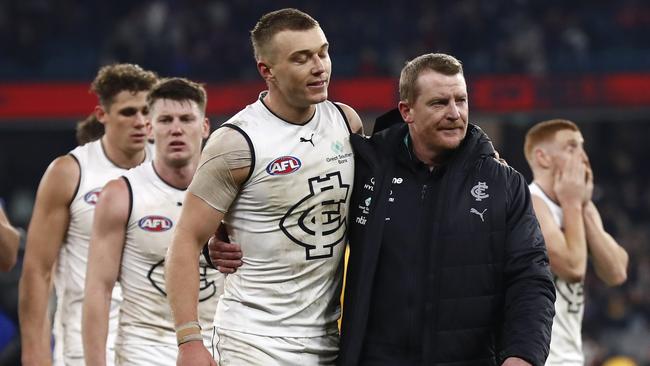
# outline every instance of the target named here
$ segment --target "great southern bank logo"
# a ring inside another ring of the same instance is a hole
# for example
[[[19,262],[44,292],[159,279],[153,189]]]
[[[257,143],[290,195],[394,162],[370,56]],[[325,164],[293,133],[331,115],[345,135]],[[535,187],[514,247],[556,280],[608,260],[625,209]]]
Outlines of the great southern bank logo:
[[[266,169],[267,173],[271,175],[285,175],[290,174],[298,170],[301,166],[301,162],[298,158],[290,156],[283,156],[278,158],[277,158],[269,163]]]
[[[102,188],[95,188],[88,192],[84,195],[84,201],[87,203],[91,205],[95,205],[97,203]]]
[[[142,229],[146,231],[153,232],[161,232],[166,231],[172,228],[173,224],[171,220],[163,216],[145,216],[138,221],[138,226]]]

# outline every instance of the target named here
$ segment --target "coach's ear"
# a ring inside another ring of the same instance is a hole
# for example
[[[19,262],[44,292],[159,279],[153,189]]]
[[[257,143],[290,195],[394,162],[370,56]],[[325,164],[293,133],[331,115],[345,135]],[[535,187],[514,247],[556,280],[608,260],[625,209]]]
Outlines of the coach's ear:
[[[407,123],[413,123],[413,119],[411,111],[411,107],[407,101],[399,101],[398,105],[398,109],[401,115],[403,120]]]

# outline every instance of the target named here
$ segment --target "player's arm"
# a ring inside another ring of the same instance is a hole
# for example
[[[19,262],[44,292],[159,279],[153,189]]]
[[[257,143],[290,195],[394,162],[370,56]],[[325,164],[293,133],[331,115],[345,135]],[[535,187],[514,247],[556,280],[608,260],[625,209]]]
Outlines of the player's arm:
[[[204,245],[210,236],[217,231],[225,213],[238,193],[242,184],[248,177],[251,167],[251,151],[245,139],[239,132],[227,127],[223,127],[214,132],[203,151],[200,164],[189,188],[166,260],[166,286],[179,341],[178,365],[209,365],[216,364],[201,341],[200,331],[192,324],[199,324],[197,312],[199,287],[199,256]]]
[[[78,185],[80,173],[79,166],[74,157],[66,155],[54,160],[44,174],[40,182],[27,235],[26,248],[19,290],[19,311],[22,352],[22,364],[26,366],[31,365],[46,365],[51,363],[50,340],[50,324],[47,315],[47,307],[50,295],[52,272],[68,227],[70,218],[69,207]]]
[[[199,256],[202,248],[208,239],[217,229],[224,215],[193,194],[188,192],[184,201],[182,211],[175,230],[172,242],[166,257],[165,274],[167,295],[170,303],[179,342],[179,353],[176,365],[213,365],[209,352],[204,348],[199,328],[188,326],[194,322],[198,322],[199,266]],[[197,335],[193,339],[191,335]]]
[[[89,365],[96,365],[100,366],[106,364],[106,344],[107,340],[110,306],[112,291],[118,276],[124,244],[126,227],[128,222],[130,199],[130,195],[127,184],[123,177],[110,182],[103,188],[95,209],[89,253],[84,294],[82,321],[82,335],[85,361]]]
[[[549,208],[541,198],[536,196],[532,196],[532,201],[535,213],[539,222],[548,252],[552,272],[559,277],[570,283],[582,281],[586,270],[587,258],[586,242],[583,218],[581,204],[574,206],[566,205],[562,206],[564,214],[564,233],[556,223]]]
[[[1,206],[0,207],[0,271],[5,272],[11,270],[15,264],[20,241],[20,234],[16,228],[11,225]]]
[[[363,135],[364,133],[363,129],[363,125],[360,117],[356,111],[348,105],[341,103],[337,102],[336,104],[342,109],[345,115],[351,130],[354,133]]]
[[[610,286],[614,286],[622,284],[627,278],[628,254],[604,228],[601,217],[597,208],[590,200],[584,207],[584,218],[588,247],[598,277]]]
[[[533,202],[535,210],[538,216],[549,254],[551,269],[555,274],[569,283],[580,282],[584,279],[587,266],[587,245],[583,214],[584,198],[590,189],[585,178],[587,174],[587,167],[584,163],[582,154],[573,153],[560,170],[556,170],[554,176],[553,189],[563,213],[562,231],[556,224],[549,209],[541,199],[536,196]]]

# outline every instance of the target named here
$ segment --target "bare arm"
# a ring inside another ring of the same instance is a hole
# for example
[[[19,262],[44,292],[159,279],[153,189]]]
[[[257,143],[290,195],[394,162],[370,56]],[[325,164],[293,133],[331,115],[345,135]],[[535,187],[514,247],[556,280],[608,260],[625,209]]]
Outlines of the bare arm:
[[[20,283],[19,310],[23,365],[45,365],[51,363],[50,340],[50,326],[46,311],[50,293],[53,267],[59,253],[70,220],[69,205],[73,198],[79,179],[79,166],[72,156],[62,156],[53,161],[44,174],[39,186],[27,236],[26,249]]]
[[[582,281],[586,272],[587,258],[586,240],[585,236],[584,223],[582,216],[582,208],[580,203],[574,206],[563,206],[564,218],[564,233],[560,228],[555,221],[550,210],[542,199],[536,196],[532,196],[532,201],[534,209],[542,231],[548,252],[552,272],[559,277],[571,283]]]
[[[6,272],[11,270],[15,264],[20,242],[20,235],[17,229],[11,225],[2,208],[0,206],[0,271]]]
[[[201,199],[188,192],[185,199],[182,210],[171,245],[167,253],[165,270],[166,288],[174,320],[175,326],[198,320],[197,312],[199,287],[199,257],[202,247],[211,235],[217,230],[224,214],[216,210]],[[204,348],[202,343],[192,341],[180,345],[177,365],[210,365],[212,361],[208,351]]]
[[[110,181],[103,189],[96,206],[91,237],[84,295],[82,322],[82,334],[85,362],[90,365],[106,365],[106,345],[108,330],[109,314],[112,291],[118,276],[124,244],[126,227],[128,220],[130,199],[127,185],[123,178]]]
[[[622,284],[627,278],[628,254],[604,228],[601,217],[596,206],[590,201],[585,205],[584,212],[584,219],[588,246],[593,262],[598,277],[610,286],[614,286]]]
[[[251,164],[251,152],[247,143],[242,134],[231,128],[223,127],[215,131],[204,148],[199,166],[188,189],[182,211],[175,230],[173,240],[166,257],[165,275],[167,293],[176,327],[198,320],[197,314],[199,283],[199,257],[202,248],[210,236],[217,231],[226,212],[238,193],[243,182],[247,179]],[[177,365],[209,365],[216,364],[201,342],[189,341],[179,346]],[[187,330],[177,331],[178,338],[188,335]],[[197,335],[198,329],[190,329],[191,334]]]
[[[580,155],[574,153],[561,170],[555,172],[554,177],[553,188],[563,212],[563,229],[559,227],[553,218],[549,209],[540,197],[534,197],[533,202],[534,209],[539,221],[549,254],[551,269],[554,274],[568,282],[581,282],[584,278],[587,266],[587,245],[583,214],[584,198],[589,190],[585,178],[587,169]]]
[[[528,362],[520,358],[516,357],[508,357],[502,364],[502,366],[530,366],[532,365]]]
[[[354,133],[363,135],[364,133],[363,129],[363,125],[360,117],[356,111],[348,105],[341,103],[336,103],[342,109],[345,114],[351,130]]]

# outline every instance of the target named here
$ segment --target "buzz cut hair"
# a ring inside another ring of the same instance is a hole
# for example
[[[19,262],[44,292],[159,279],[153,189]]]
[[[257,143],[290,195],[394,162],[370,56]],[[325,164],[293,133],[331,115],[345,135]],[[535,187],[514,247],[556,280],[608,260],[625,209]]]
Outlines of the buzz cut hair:
[[[166,78],[161,80],[153,86],[147,97],[147,103],[150,110],[155,102],[162,99],[167,99],[180,102],[187,101],[194,101],[198,106],[201,112],[205,114],[207,99],[207,94],[203,85],[184,78],[177,78]]]
[[[108,110],[114,101],[115,96],[123,91],[128,91],[135,94],[142,91],[149,91],[158,80],[158,76],[154,72],[145,70],[139,66],[134,64],[123,63],[121,64],[114,64],[102,67],[95,78],[91,85],[91,92],[97,95],[100,105]]]
[[[552,140],[557,132],[563,130],[580,131],[577,125],[572,121],[564,119],[553,119],[541,122],[540,122],[531,127],[526,134],[524,146],[524,153],[528,163],[532,165],[534,152],[535,147],[544,142]]]
[[[463,70],[462,63],[457,59],[451,55],[440,53],[430,53],[422,55],[411,60],[407,61],[400,74],[399,87],[400,100],[412,103],[416,100],[419,93],[418,87],[416,82],[421,73],[425,71],[434,71],[444,75],[451,76],[459,74],[463,75]]]
[[[309,15],[295,8],[286,8],[267,13],[258,20],[255,26],[250,32],[250,38],[256,60],[260,60],[261,56],[266,53],[267,46],[273,37],[278,33],[285,30],[298,31],[308,30],[319,27],[319,23]]]

